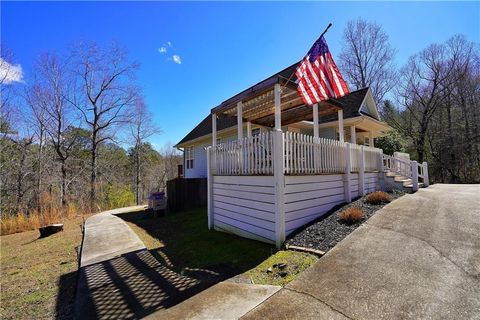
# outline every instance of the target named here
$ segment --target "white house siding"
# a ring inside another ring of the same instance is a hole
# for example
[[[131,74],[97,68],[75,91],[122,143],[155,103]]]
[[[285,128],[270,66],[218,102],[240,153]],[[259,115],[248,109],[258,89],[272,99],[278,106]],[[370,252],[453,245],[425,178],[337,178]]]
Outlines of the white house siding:
[[[286,235],[288,235],[296,229],[321,216],[335,206],[345,201],[344,183],[342,174],[337,174],[333,175],[290,176],[285,176],[285,225]]]
[[[351,198],[354,199],[360,196],[359,187],[359,181],[358,174],[354,173],[352,173],[351,176],[350,184],[351,192]]]
[[[205,148],[211,144],[206,143],[194,145],[194,161],[193,168],[187,169],[186,161],[184,155],[184,178],[203,178],[207,177],[207,157]]]
[[[322,138],[331,139],[336,140],[336,132],[335,128],[320,128],[319,131],[319,137]]]
[[[240,236],[254,239],[273,244],[275,240],[274,176],[213,176],[213,209],[214,229],[221,231],[236,234]],[[345,202],[345,174],[332,174],[330,175],[319,175],[285,176],[285,191],[284,198],[285,220],[285,228],[287,236],[297,229],[325,214],[335,206]],[[379,173],[375,172],[366,172],[364,176],[365,186],[365,193],[380,190]],[[350,186],[352,199],[360,197],[358,173],[350,173]]]
[[[275,239],[274,191],[274,183],[273,176],[213,176],[213,210],[214,228],[217,230],[235,234],[269,243],[274,243]]]
[[[381,185],[380,187],[379,177],[380,173],[375,172],[371,172],[369,173],[365,173],[365,191],[366,193],[370,193],[375,191],[380,190]]]

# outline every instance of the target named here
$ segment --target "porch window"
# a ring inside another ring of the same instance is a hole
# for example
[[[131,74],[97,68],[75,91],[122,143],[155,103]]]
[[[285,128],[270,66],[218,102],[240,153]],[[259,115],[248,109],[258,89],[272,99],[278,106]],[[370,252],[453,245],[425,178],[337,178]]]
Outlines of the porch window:
[[[256,128],[252,130],[251,133],[252,136],[256,136],[260,134],[260,128]]]
[[[194,158],[194,147],[192,146],[188,146],[190,147],[186,147],[185,151],[186,167],[187,169],[191,169],[193,168]]]
[[[366,146],[370,146],[370,138],[369,137],[365,137],[364,140],[364,145]]]

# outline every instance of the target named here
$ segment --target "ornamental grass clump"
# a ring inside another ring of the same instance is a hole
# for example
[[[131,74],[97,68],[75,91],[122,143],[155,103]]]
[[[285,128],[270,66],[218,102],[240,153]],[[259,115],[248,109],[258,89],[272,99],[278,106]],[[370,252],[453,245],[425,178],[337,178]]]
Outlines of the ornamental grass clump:
[[[392,201],[392,197],[388,194],[382,191],[375,191],[377,192],[370,193],[366,198],[365,202],[371,204],[375,205],[380,204],[388,203]]]
[[[362,210],[358,208],[348,208],[340,213],[339,216],[340,220],[341,220],[348,224],[353,224],[360,221],[364,219],[365,216]]]

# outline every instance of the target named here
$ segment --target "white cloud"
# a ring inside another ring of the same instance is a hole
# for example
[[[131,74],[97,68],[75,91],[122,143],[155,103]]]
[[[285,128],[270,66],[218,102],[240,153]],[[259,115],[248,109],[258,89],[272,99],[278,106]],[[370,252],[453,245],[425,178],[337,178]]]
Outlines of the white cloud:
[[[167,45],[171,48],[173,47],[170,41],[167,41]]]
[[[3,84],[10,84],[14,82],[23,82],[23,73],[22,68],[20,64],[14,65],[11,64],[6,61],[2,58],[0,58],[0,82]]]
[[[164,47],[161,47],[158,49],[159,53],[166,53],[167,52],[167,48],[163,46]]]
[[[182,63],[181,58],[179,55],[173,55],[172,57],[173,61],[177,64],[181,64]]]

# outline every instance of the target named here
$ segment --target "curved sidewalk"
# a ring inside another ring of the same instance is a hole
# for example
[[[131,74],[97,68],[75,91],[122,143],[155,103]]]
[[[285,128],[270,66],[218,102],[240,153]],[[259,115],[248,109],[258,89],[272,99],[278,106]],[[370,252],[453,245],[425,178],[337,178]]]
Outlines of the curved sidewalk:
[[[143,210],[145,206],[135,206],[102,212],[89,218],[85,223],[84,235],[75,303],[75,319],[136,319],[144,317],[162,308],[168,308],[188,298],[204,289],[198,280],[179,275],[159,263],[146,248],[143,243],[125,222],[114,214],[126,213]]]

